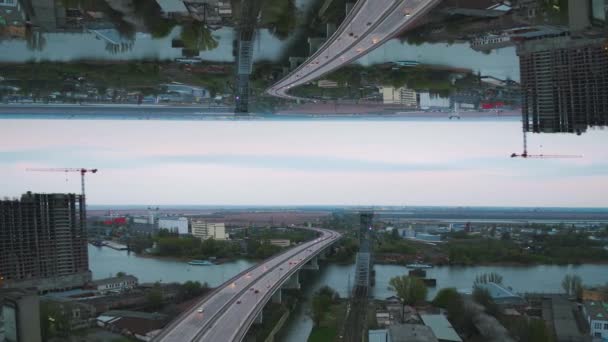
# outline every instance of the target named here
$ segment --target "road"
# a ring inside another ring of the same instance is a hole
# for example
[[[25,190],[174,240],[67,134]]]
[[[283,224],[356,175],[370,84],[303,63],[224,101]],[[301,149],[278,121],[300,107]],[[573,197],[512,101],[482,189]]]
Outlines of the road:
[[[245,271],[226,282],[200,301],[197,305],[181,315],[164,329],[153,341],[161,342],[212,341],[241,341],[257,315],[272,296],[292,274],[299,270],[302,266],[321,251],[340,238],[340,234],[329,230],[314,228],[302,228],[314,230],[320,234],[316,239],[293,247]],[[198,311],[203,308],[203,312]]]
[[[367,54],[412,25],[416,20],[424,15],[442,0],[359,0],[335,33],[319,50],[293,71],[266,91],[269,95],[290,99],[298,99],[286,93],[292,88],[310,82],[355,60]]]

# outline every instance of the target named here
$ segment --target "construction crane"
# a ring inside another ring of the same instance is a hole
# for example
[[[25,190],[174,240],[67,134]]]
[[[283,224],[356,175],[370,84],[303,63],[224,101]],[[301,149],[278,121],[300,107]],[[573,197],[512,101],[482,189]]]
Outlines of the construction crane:
[[[522,158],[526,159],[530,158],[537,159],[563,159],[582,158],[582,155],[562,155],[558,154],[554,155],[538,154],[536,155],[528,154],[527,147],[527,133],[525,128],[523,128],[523,154],[512,153],[510,158]]]
[[[73,168],[29,168],[25,170],[27,171],[31,171],[54,172],[65,172],[66,174],[69,172],[79,172],[81,175],[81,189],[83,198],[85,198],[85,174],[88,173],[97,173],[98,169]]]

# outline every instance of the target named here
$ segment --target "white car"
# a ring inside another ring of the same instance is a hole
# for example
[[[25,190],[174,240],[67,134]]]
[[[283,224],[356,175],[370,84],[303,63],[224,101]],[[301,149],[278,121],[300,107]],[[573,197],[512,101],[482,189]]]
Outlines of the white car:
[[[198,310],[198,313],[203,313],[204,312],[204,308],[202,307],[201,306]]]

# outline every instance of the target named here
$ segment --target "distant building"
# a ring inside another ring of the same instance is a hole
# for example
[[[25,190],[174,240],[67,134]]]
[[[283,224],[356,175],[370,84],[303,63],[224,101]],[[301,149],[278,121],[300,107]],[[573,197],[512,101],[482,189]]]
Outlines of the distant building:
[[[338,82],[329,80],[320,80],[317,82],[317,86],[321,88],[337,88],[338,86]]]
[[[419,240],[429,241],[430,242],[439,242],[441,241],[441,237],[440,235],[430,234],[420,233],[416,233],[415,238]]]
[[[608,287],[601,287],[599,288],[585,288],[583,289],[582,298],[583,300],[596,301],[604,301],[608,302]]]
[[[583,313],[590,327],[590,334],[596,338],[600,338],[604,340],[608,340],[608,302],[585,301],[583,307]]]
[[[445,316],[441,314],[421,314],[420,316],[425,326],[428,326],[432,331],[435,336],[439,341],[446,342],[462,342],[462,340],[457,333]]]
[[[281,247],[289,247],[290,245],[290,240],[288,239],[270,239],[269,242],[272,246],[273,245]]]
[[[608,125],[608,86],[608,43],[606,39],[574,39],[567,37],[559,37],[527,42],[518,47],[523,98],[522,114],[525,130],[529,132],[542,133],[575,133],[580,134],[586,131],[588,127],[602,127]]]
[[[158,221],[158,229],[166,229],[173,232],[177,233],[180,235],[190,234],[189,227],[189,222],[188,218],[184,217],[178,218],[160,218]]]
[[[21,7],[21,3],[17,0],[0,0],[0,38],[6,38],[10,39],[12,38],[21,39],[25,38],[26,30],[25,26],[26,20],[25,14]]]
[[[98,326],[106,328],[113,331],[119,331],[135,337],[137,339],[143,341],[150,341],[155,335],[156,331],[164,327],[169,318],[167,315],[156,313],[152,313],[133,311],[113,310],[105,312],[98,316],[96,322]]]
[[[187,15],[189,13],[187,8],[183,0],[156,0],[161,9],[161,11],[164,17],[171,18],[183,16]]]
[[[58,290],[80,287],[91,280],[91,274],[89,270],[86,233],[86,217],[84,197],[74,194],[35,194],[27,192],[20,200],[0,200],[0,273],[4,278],[4,287],[36,288],[40,291]]]
[[[414,108],[418,106],[417,95],[415,90],[404,87],[397,88],[386,86],[382,87],[381,91],[383,98],[383,104],[397,104],[405,106]]]
[[[511,290],[506,288],[502,285],[490,282],[483,284],[477,284],[476,286],[485,290],[488,292],[492,299],[497,305],[504,306],[523,306],[527,305],[526,300],[522,297],[516,294]]]
[[[419,324],[396,324],[389,327],[390,342],[438,342],[431,328],[427,326]]]
[[[98,291],[103,292],[107,292],[111,291],[116,292],[120,292],[126,290],[131,289],[137,286],[138,280],[135,276],[129,275],[120,276],[102,279],[96,280],[91,283],[94,288]]]
[[[430,109],[434,108],[443,109],[451,108],[450,98],[446,97],[442,97],[438,95],[427,92],[419,93],[419,97],[420,101],[419,105],[421,109]]]
[[[225,223],[212,223],[204,221],[198,220],[193,220],[191,224],[192,228],[192,235],[203,240],[207,239],[212,238],[216,240],[226,240],[227,236],[225,230]]]
[[[388,312],[376,312],[376,321],[379,326],[384,327],[389,326],[390,324],[390,313]]]
[[[4,337],[3,341],[10,342],[41,342],[39,298],[35,290],[15,289],[4,289],[0,291],[0,312],[4,322]]]
[[[369,330],[368,333],[368,341],[371,342],[391,342],[390,338],[388,334],[388,330],[384,329],[379,329],[381,330]]]

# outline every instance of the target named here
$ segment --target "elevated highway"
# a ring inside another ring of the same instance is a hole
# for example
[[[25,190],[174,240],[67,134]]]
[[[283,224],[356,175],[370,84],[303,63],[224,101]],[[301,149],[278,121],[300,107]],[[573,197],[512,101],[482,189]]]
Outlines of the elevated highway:
[[[216,341],[242,341],[250,327],[260,316],[263,308],[273,296],[280,295],[281,287],[293,280],[297,275],[299,270],[315,259],[342,236],[338,233],[328,230],[316,228],[302,228],[316,231],[319,235],[314,240],[306,242],[291,248],[237,275],[216,289],[189,310],[178,317],[165,328],[153,341],[159,342]]]
[[[282,79],[265,91],[273,96],[289,99],[298,99],[288,94],[290,89],[317,79],[324,75],[356,60],[372,51],[401,32],[412,26],[415,21],[423,16],[442,0],[359,0],[337,30],[323,46],[303,63]]]

